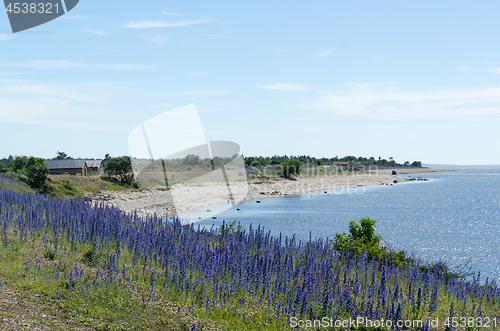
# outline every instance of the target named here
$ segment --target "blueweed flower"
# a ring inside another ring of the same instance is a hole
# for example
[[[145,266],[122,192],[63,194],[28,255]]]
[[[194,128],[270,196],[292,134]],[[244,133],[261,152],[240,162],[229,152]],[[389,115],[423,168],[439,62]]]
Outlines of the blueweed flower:
[[[358,314],[372,318],[390,317],[397,318],[400,311],[425,307],[432,311],[437,305],[439,290],[450,297],[454,295],[465,303],[467,295],[475,295],[478,300],[500,300],[500,292],[495,282],[487,280],[484,287],[450,278],[445,284],[445,275],[436,269],[419,271],[421,264],[396,268],[387,256],[369,260],[364,252],[359,258],[351,254],[331,254],[330,247],[320,240],[300,241],[295,238],[276,239],[259,226],[222,236],[215,230],[206,230],[183,227],[178,219],[164,223],[156,216],[141,218],[133,214],[127,214],[114,207],[102,203],[92,205],[82,200],[46,199],[42,196],[22,196],[0,190],[0,216],[2,231],[24,229],[18,233],[31,236],[42,231],[45,243],[60,237],[60,249],[70,244],[71,249],[92,243],[103,258],[95,275],[83,276],[83,269],[73,268],[72,274],[63,273],[62,261],[56,268],[56,273],[71,283],[88,285],[91,281],[94,288],[110,286],[120,279],[128,281],[134,292],[139,285],[159,284],[161,276],[164,290],[172,289],[193,297],[192,306],[206,302],[207,309],[245,298],[256,298],[274,308],[277,315],[296,316],[303,313],[313,317]],[[139,264],[139,273],[134,276],[127,268],[122,257],[128,251],[134,265]],[[150,291],[151,301],[157,296],[156,287]],[[480,283],[479,273],[474,281]],[[36,269],[41,265],[37,258]]]
[[[396,278],[395,285],[393,295],[393,299],[394,301],[398,300],[399,296],[399,282]]]
[[[420,286],[417,291],[416,309],[419,310],[420,310],[420,308],[422,300],[422,290]]]
[[[407,297],[410,302],[414,301],[413,300],[413,291],[412,287],[413,283],[411,277],[408,283],[408,288]]]
[[[428,318],[424,326],[423,331],[429,331],[430,323],[430,319]]]
[[[450,325],[446,326],[446,330],[448,330],[452,331],[456,330],[456,328],[453,324],[452,320],[454,316],[454,307],[453,300],[450,304],[449,317],[448,322],[449,320],[449,324]]]
[[[403,311],[402,306],[400,302],[398,302],[398,305],[395,312],[394,319],[395,325],[399,324],[396,322],[404,320],[403,319]]]

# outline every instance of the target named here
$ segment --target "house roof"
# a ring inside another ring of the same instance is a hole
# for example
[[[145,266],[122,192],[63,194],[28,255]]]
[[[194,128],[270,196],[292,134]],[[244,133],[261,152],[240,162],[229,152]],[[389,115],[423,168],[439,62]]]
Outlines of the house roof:
[[[334,165],[349,165],[349,162],[347,161],[334,161]]]
[[[83,168],[86,162],[85,160],[77,159],[54,159],[52,160],[45,160],[45,163],[49,169],[70,169]]]
[[[103,160],[86,160],[87,166],[90,168],[99,168],[102,164]]]

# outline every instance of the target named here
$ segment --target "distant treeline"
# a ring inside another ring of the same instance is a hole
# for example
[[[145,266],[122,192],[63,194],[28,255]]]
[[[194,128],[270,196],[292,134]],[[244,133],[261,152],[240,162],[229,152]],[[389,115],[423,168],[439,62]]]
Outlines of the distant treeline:
[[[18,172],[22,171],[26,169],[28,165],[30,157],[25,155],[19,156],[15,156],[9,155],[9,157],[7,158],[0,159],[0,172],[6,172],[11,171]],[[66,153],[58,151],[55,157],[51,159],[73,159],[73,157],[67,155]],[[109,154],[106,154],[104,161],[110,160]],[[81,158],[87,160],[94,160],[94,158]]]
[[[403,166],[422,167],[421,161],[398,163],[390,156],[388,160],[383,158],[346,156],[341,158],[337,156],[330,158],[317,158],[309,155],[287,156],[274,155],[270,157],[264,156],[252,156],[244,157],[245,165],[248,168],[262,168],[268,166],[278,166],[292,160],[297,160],[301,162],[301,165],[310,166],[332,165],[337,161],[346,161],[353,166]],[[184,170],[209,169],[230,163],[233,158],[215,158],[211,160],[207,158],[201,158],[197,155],[190,154],[183,158],[153,161],[146,159],[132,159],[132,163],[142,169],[147,171],[170,170]],[[12,171],[17,172],[25,169],[30,158],[26,156],[14,156],[11,155],[7,158],[0,159],[0,172]],[[71,157],[62,152],[58,152],[54,159],[71,159]],[[106,166],[113,158],[108,153],[103,160]],[[130,163],[130,157],[121,157],[127,159]],[[131,170],[127,168],[127,172]]]
[[[421,161],[413,161],[411,164],[408,160],[401,164],[396,162],[391,156],[388,160],[380,157],[376,159],[373,157],[363,157],[347,156],[340,158],[337,156],[330,158],[322,157],[324,158],[317,158],[309,155],[291,156],[284,155],[284,156],[275,155],[271,157],[256,156],[258,157],[245,157],[245,163],[247,167],[259,168],[271,165],[279,165],[288,160],[293,159],[301,161],[305,165],[331,165],[337,161],[348,161],[350,165],[382,166],[404,166],[421,167],[422,165]]]

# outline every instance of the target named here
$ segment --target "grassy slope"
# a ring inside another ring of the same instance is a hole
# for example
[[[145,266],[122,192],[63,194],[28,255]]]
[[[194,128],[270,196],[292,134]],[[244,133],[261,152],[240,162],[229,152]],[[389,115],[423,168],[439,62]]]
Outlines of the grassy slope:
[[[101,330],[190,330],[195,322],[198,330],[288,330],[284,316],[277,317],[274,311],[256,299],[248,298],[245,306],[231,301],[224,306],[212,307],[207,310],[195,297],[173,286],[166,291],[152,289],[147,275],[161,271],[144,262],[134,265],[127,249],[122,249],[120,261],[129,271],[112,284],[107,282],[105,275],[97,275],[97,266],[106,262],[105,255],[115,252],[115,243],[111,242],[105,247],[95,250],[87,244],[70,248],[71,244],[62,238],[58,248],[55,252],[49,228],[44,239],[41,232],[35,237],[28,236],[26,242],[20,239],[21,229],[11,227],[8,232],[9,242],[7,247],[0,247],[0,330],[7,330]],[[56,184],[69,179],[78,189],[63,187],[67,182],[62,182],[63,188],[75,193],[112,187],[96,178],[52,178]],[[442,323],[449,314],[449,305],[453,297],[443,287],[439,291],[440,304],[433,316],[441,318],[440,330],[444,330]],[[0,178],[0,187],[22,192],[31,192],[24,184]],[[489,303],[483,300],[482,307],[484,315],[499,315],[498,302]],[[473,310],[478,307],[471,298],[467,306]],[[416,315],[422,317],[427,314],[422,311]],[[70,275],[74,273],[73,282],[69,283]],[[95,280],[97,286],[91,285]],[[116,189],[123,189],[117,185]]]
[[[73,246],[61,237],[57,252],[50,237],[50,232],[41,231],[34,237],[29,233],[26,243],[20,237],[21,229],[11,229],[8,234],[9,242],[8,247],[0,247],[0,281],[2,285],[2,297],[0,301],[0,330],[21,330],[29,324],[28,330],[39,328],[43,330],[190,330],[195,322],[197,330],[289,330],[285,316],[277,317],[275,312],[255,298],[248,297],[244,306],[236,300],[226,302],[224,306],[216,305],[206,309],[205,304],[192,295],[173,285],[167,291],[161,290],[161,284],[152,287],[150,276],[163,270],[151,266],[151,262],[141,261],[134,265],[131,255],[125,247],[121,252],[119,264],[126,267],[126,273],[110,281],[103,266],[108,258],[116,249],[114,242],[95,251],[90,244]],[[441,321],[440,330],[444,330],[443,323],[449,313],[449,304],[454,298],[442,287],[439,291],[440,303],[438,309],[431,315]],[[482,311],[485,316],[498,314],[498,302],[489,303],[482,300]],[[18,297],[25,301],[16,309],[12,309],[16,305],[1,303],[12,299],[13,293],[18,293]],[[429,316],[423,307],[414,317],[420,319]],[[476,309],[478,304],[471,298],[467,309]],[[207,286],[207,296],[212,291]],[[97,266],[101,266],[99,276]],[[327,327],[320,330],[333,330]]]
[[[117,178],[107,176],[91,175],[85,177],[70,175],[48,175],[48,194],[54,197],[70,198],[75,197],[84,197],[89,193],[98,193],[104,190],[122,190],[133,189],[133,186],[121,183]],[[12,172],[4,174],[0,174],[0,188],[17,192],[33,193],[36,192],[20,179],[20,175]]]
[[[72,330],[190,330],[195,323],[197,330],[244,330],[251,323],[248,330],[265,330],[273,324],[272,330],[277,330],[273,314],[263,305],[254,300],[242,308],[233,303],[221,308],[207,311],[202,304],[190,305],[192,299],[184,296],[182,291],[172,288],[166,292],[157,289],[152,295],[149,277],[144,277],[144,268],[148,268],[147,264],[132,266],[131,256],[123,251],[121,258],[128,269],[127,277],[123,277],[113,284],[106,284],[106,277],[96,276],[97,264],[105,262],[104,257],[95,257],[93,262],[88,261],[90,246],[78,246],[76,250],[70,250],[64,240],[54,257],[43,245],[41,236],[24,243],[20,241],[12,241],[7,248],[0,246],[0,281],[3,287],[2,298],[12,298],[12,293],[18,293],[24,300],[41,307],[37,314],[30,313],[24,321],[13,316],[24,315],[26,311],[34,310],[29,303],[24,302],[25,310],[6,309],[4,304],[0,318],[0,329],[4,330],[9,325],[14,330],[22,330],[23,323],[49,330],[69,330],[64,328],[70,326]],[[75,276],[71,286],[68,280],[71,272],[75,273],[83,271],[82,277]],[[14,231],[10,231],[9,237],[14,238]],[[97,286],[92,285],[94,280],[98,282]],[[161,269],[148,271],[157,273]],[[51,317],[44,319],[43,315]],[[113,245],[109,250],[114,251]]]
[[[98,193],[104,190],[124,190],[133,188],[134,187],[122,184],[116,179],[111,177],[94,175],[85,177],[68,175],[49,175],[49,195],[66,198],[71,197],[84,197],[88,193]]]

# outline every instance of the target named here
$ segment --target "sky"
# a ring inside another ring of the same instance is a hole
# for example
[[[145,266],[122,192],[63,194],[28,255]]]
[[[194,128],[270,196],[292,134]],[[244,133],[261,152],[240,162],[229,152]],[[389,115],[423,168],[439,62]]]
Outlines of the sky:
[[[116,156],[129,154],[128,135],[140,124],[169,110],[196,103],[206,140],[226,140],[238,143],[244,155],[309,155],[317,157],[354,156],[393,158],[399,162],[419,160],[426,164],[500,164],[500,45],[498,41],[500,5],[497,1],[320,1],[150,1],[131,2],[81,0],[72,11],[55,20],[23,32],[12,34],[7,13],[0,14],[0,158],[12,155],[32,155],[51,159],[60,150],[74,157],[103,158],[105,154]]]

